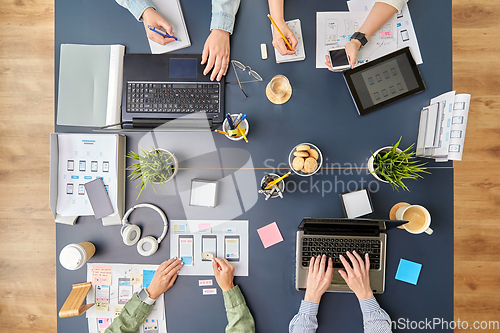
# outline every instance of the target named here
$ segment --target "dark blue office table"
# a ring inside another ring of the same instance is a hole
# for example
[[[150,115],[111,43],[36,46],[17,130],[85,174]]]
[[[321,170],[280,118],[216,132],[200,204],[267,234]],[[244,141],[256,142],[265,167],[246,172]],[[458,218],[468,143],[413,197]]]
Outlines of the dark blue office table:
[[[242,213],[224,218],[249,220],[249,277],[235,277],[235,282],[241,287],[256,323],[257,332],[285,332],[291,319],[297,312],[304,293],[294,290],[295,234],[302,217],[343,217],[338,193],[367,186],[371,189],[376,218],[386,218],[393,204],[402,201],[424,205],[432,215],[433,235],[413,235],[401,230],[388,231],[386,292],[376,298],[396,323],[437,319],[453,321],[453,164],[428,162],[432,173],[422,180],[406,182],[412,192],[394,192],[389,185],[376,182],[365,168],[370,152],[395,142],[403,135],[402,146],[407,146],[416,141],[420,109],[428,104],[430,99],[452,89],[451,0],[441,1],[422,0],[409,3],[424,62],[420,67],[427,88],[424,92],[363,117],[358,116],[341,75],[315,68],[316,11],[348,10],[344,0],[310,1],[287,0],[285,12],[286,19],[301,18],[307,57],[305,61],[277,65],[274,60],[266,1],[245,1],[241,2],[231,43],[231,56],[256,70],[265,81],[243,85],[250,98],[245,98],[237,85],[226,85],[226,109],[232,113],[247,112],[250,123],[249,143],[231,141],[219,134],[197,134],[188,144],[194,147],[203,144],[195,141],[209,135],[217,149],[181,162],[179,174],[164,192],[155,193],[148,188],[137,201],[138,188],[127,180],[126,208],[142,202],[150,202],[162,208],[170,219],[183,219],[189,216],[177,193],[185,189],[190,178],[201,177],[219,179],[230,175],[237,182],[237,169],[244,167],[248,179],[259,181],[264,174],[278,168],[281,174],[286,172],[288,153],[299,142],[312,142],[320,148],[325,158],[324,167],[319,174],[306,178],[288,177],[285,198],[265,201],[263,196],[255,197],[256,187],[237,186]],[[124,44],[128,53],[150,53],[143,26],[113,1],[56,1],[56,89],[58,80],[59,48],[61,43],[102,44]],[[202,296],[197,276],[181,276],[165,296],[168,332],[223,332],[226,322],[222,296]],[[118,227],[104,227],[92,217],[84,217],[73,226],[57,225],[57,255],[67,243],[92,241],[98,250],[90,262],[159,264],[169,256],[169,239],[163,240],[157,253],[150,257],[141,257],[134,247],[127,247],[122,243]],[[327,293],[322,300],[318,317],[320,326],[318,332],[362,332],[362,317],[355,295]],[[181,0],[192,46],[176,53],[200,53],[209,33],[210,1]],[[286,74],[294,88],[290,102],[280,106],[271,104],[265,97],[265,85],[276,74]],[[57,304],[60,309],[71,288],[71,284],[86,281],[86,270],[67,271],[57,263]],[[414,286],[394,279],[400,257],[424,264],[418,284]],[[263,247],[255,230],[276,220],[285,241],[267,249]],[[145,235],[160,235],[161,229],[154,212],[135,212],[130,221],[140,224]],[[58,332],[88,332],[87,319],[83,316],[58,320]],[[186,153],[186,144],[158,133],[155,137],[157,145],[181,155]],[[127,132],[127,150],[136,150],[147,134]],[[223,201],[220,207],[203,213],[207,220],[225,215]],[[55,126],[58,132],[89,131],[82,128]],[[269,58],[261,61],[260,43],[267,43]],[[228,81],[235,78],[230,68]],[[229,152],[235,158],[225,158]]]

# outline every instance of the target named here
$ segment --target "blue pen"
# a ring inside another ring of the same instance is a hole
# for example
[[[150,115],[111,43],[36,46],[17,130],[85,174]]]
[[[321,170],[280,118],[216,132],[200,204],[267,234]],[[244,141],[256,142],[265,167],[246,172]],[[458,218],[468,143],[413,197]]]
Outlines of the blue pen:
[[[236,129],[238,122],[239,124],[239,121],[243,114],[241,112],[240,115],[239,113],[235,119],[234,118],[233,124]]]
[[[244,119],[246,119],[247,115],[245,113],[241,118],[237,124],[235,124],[235,127],[239,126]]]
[[[234,130],[235,129],[231,116],[228,114],[226,114],[226,118],[230,127],[231,130]]]
[[[175,39],[175,41],[180,41],[177,37],[173,36],[170,36],[163,28],[157,29],[154,27],[150,25],[148,25],[148,28],[152,31],[159,34],[160,35],[164,37],[171,38]]]

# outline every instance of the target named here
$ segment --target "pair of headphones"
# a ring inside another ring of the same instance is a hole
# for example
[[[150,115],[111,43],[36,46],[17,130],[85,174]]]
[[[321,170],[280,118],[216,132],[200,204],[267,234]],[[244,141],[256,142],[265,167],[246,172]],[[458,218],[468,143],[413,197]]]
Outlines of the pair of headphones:
[[[166,216],[162,210],[158,207],[154,205],[146,203],[138,204],[133,207],[126,212],[122,220],[121,234],[123,241],[126,245],[131,246],[137,243],[137,249],[139,253],[143,256],[149,256],[153,254],[157,251],[159,244],[164,238],[166,236],[168,229],[168,220]],[[161,217],[163,221],[164,227],[161,236],[157,239],[152,236],[147,236],[141,239],[141,229],[137,225],[128,223],[128,218],[133,211],[138,208],[150,208],[156,211]],[[144,248],[144,244],[150,244],[151,249],[145,250]]]

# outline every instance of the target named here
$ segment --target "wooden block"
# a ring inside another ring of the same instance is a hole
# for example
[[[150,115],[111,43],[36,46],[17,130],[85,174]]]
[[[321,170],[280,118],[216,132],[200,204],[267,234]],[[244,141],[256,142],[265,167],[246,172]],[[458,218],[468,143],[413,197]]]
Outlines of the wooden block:
[[[74,316],[78,316],[82,314],[94,305],[94,303],[82,305],[82,304],[90,289],[92,285],[91,282],[84,282],[86,283],[74,284],[72,287],[72,289],[68,297],[59,312],[59,317],[62,318]]]

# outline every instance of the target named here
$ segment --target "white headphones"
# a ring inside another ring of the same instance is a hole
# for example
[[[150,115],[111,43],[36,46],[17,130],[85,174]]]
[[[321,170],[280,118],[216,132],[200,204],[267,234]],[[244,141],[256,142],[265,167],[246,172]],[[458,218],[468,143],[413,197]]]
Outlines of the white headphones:
[[[122,220],[121,234],[123,239],[123,241],[126,245],[131,246],[137,243],[137,249],[139,253],[143,256],[149,256],[153,254],[157,251],[159,243],[163,240],[167,233],[168,229],[168,220],[166,216],[162,210],[158,207],[151,204],[144,203],[142,204],[138,204],[133,207],[126,212]],[[164,227],[161,236],[157,239],[151,236],[147,236],[141,239],[141,229],[137,225],[128,223],[128,216],[137,208],[150,208],[155,210],[161,217],[163,221]],[[147,243],[152,247],[148,250],[144,250],[143,246]],[[138,242],[139,238],[141,240]]]

